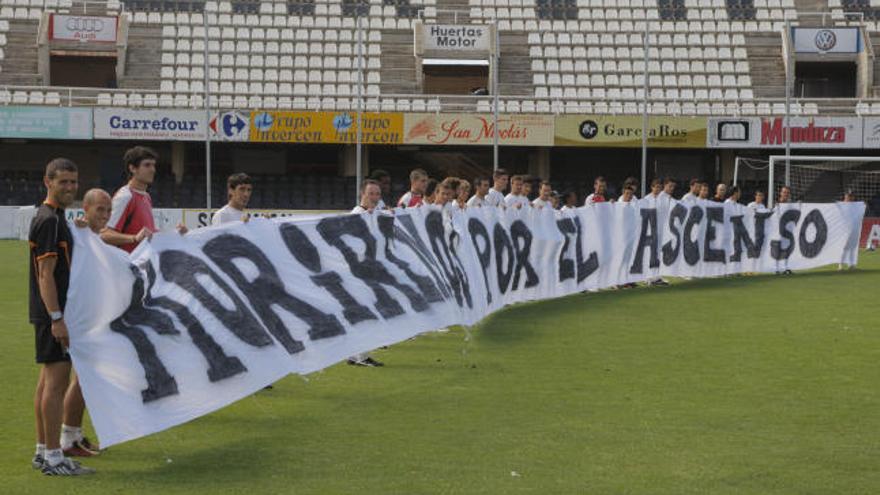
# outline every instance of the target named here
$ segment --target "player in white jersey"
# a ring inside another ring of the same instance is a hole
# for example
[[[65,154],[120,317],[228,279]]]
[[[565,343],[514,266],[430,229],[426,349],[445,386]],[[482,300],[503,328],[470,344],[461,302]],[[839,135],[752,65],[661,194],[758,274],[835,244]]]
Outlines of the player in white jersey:
[[[752,202],[748,203],[747,208],[758,210],[765,209],[766,207],[764,203],[765,199],[765,195],[763,191],[759,190],[755,192],[754,200]]]
[[[249,202],[252,192],[252,182],[250,177],[244,173],[237,173],[229,176],[227,180],[227,185],[228,203],[214,214],[211,221],[212,227],[231,222],[240,221],[247,221],[247,216],[245,210]]]
[[[426,189],[428,181],[428,174],[422,169],[416,169],[410,172],[410,181],[411,185],[410,190],[399,199],[397,206],[405,208],[420,206],[423,202],[426,194]]]
[[[672,177],[666,177],[663,183],[663,187],[662,191],[658,194],[658,198],[668,201],[674,199],[674,194],[677,184],[677,182]]]
[[[586,205],[605,202],[608,202],[607,191],[607,184],[605,178],[599,175],[594,181],[594,192],[586,197],[584,204]]]
[[[698,199],[700,190],[701,181],[696,178],[692,178],[689,183],[689,190],[681,199],[681,201],[686,202],[692,202]]]
[[[516,208],[518,209],[529,205],[528,198],[522,195],[523,187],[523,179],[521,175],[516,175],[511,178],[511,192],[505,197],[504,202],[505,206],[509,208]]]
[[[638,180],[634,177],[631,176],[626,178],[622,186],[621,193],[622,194],[618,197],[618,201],[624,201],[624,192],[627,187],[631,186],[633,191],[633,197],[630,201],[633,199],[638,199],[638,196],[635,195],[635,192],[638,188]]]
[[[728,204],[738,204],[741,197],[741,189],[737,186],[732,186],[728,191],[728,196],[724,203]]]
[[[510,176],[507,170],[499,168],[493,172],[493,186],[489,191],[486,197],[486,203],[490,206],[505,206],[505,200],[504,191],[506,191],[508,186]]]
[[[577,192],[573,191],[568,191],[563,194],[563,205],[560,209],[560,211],[565,211],[578,208],[578,197]]]
[[[468,181],[463,179],[459,179],[459,186],[457,192],[456,191],[457,196],[454,202],[457,204],[458,209],[465,209],[471,192],[471,185]]]
[[[532,207],[537,208],[553,208],[553,196],[552,198],[553,191],[552,187],[549,181],[542,181],[540,185],[539,192],[539,197],[535,199],[532,203]]]
[[[488,204],[487,197],[490,191],[489,180],[484,177],[477,177],[474,181],[474,194],[467,202],[467,207],[481,207]]]
[[[361,200],[351,211],[352,214],[372,213],[379,208],[379,202],[381,199],[381,191],[380,184],[376,181],[368,179],[363,182],[361,192]],[[351,357],[347,361],[348,365],[371,367],[380,367],[384,364],[372,358],[368,353],[361,353]]]

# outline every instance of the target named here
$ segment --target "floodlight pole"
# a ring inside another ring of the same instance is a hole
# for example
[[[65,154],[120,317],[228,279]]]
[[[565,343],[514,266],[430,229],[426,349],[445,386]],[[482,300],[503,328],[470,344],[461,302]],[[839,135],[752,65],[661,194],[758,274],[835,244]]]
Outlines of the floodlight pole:
[[[203,12],[204,44],[204,61],[203,65],[204,75],[204,93],[205,127],[206,185],[206,208],[210,210],[212,207],[212,163],[211,156],[210,109],[209,68],[209,52],[208,45],[209,41],[208,30],[208,12],[207,10]]]
[[[792,53],[791,40],[792,42],[791,22],[788,18],[786,21],[786,41],[788,49],[786,50],[785,77],[785,116],[784,125],[785,155],[789,158],[791,149],[791,130],[790,126],[791,104],[791,88],[792,84],[791,77],[791,67],[794,62]],[[790,160],[786,158],[785,175],[785,184],[787,187],[790,183]],[[775,187],[771,181],[770,185],[773,190]]]
[[[643,100],[642,123],[642,145],[641,168],[641,186],[640,197],[645,197],[646,191],[647,169],[647,145],[648,123],[648,81],[649,73],[648,69],[649,57],[649,46],[650,24],[646,19],[643,44],[644,54],[643,83]]]
[[[356,135],[356,177],[355,204],[360,204],[360,193],[362,185],[362,165],[362,130],[363,88],[364,81],[363,74],[363,45],[361,21],[362,17],[359,14],[356,18],[357,26],[357,75],[358,79],[357,90]]]
[[[740,157],[736,155],[735,160],[735,165],[733,179],[733,185],[736,186],[738,181],[738,174],[740,162]]]
[[[498,68],[499,60],[500,38],[497,17],[494,21],[494,30],[493,43],[494,41],[492,72],[492,89],[494,102],[493,109],[493,172],[499,169],[499,86],[498,76],[499,72]]]

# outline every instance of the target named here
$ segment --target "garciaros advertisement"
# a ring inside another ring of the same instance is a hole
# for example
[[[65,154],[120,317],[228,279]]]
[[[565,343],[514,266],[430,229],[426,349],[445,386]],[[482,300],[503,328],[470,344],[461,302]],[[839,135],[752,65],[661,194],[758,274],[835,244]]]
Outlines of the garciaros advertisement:
[[[555,124],[555,146],[624,147],[642,147],[642,116],[634,116],[565,115],[557,117]],[[706,118],[651,116],[648,122],[648,146],[658,148],[704,148],[706,144]]]

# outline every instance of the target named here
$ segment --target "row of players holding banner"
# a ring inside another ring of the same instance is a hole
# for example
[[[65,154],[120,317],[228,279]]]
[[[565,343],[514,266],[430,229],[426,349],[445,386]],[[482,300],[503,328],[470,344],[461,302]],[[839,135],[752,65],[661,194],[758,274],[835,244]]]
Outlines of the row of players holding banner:
[[[71,262],[74,246],[71,228],[89,228],[105,242],[129,253],[156,232],[149,189],[155,176],[158,156],[152,149],[138,146],[128,150],[122,159],[130,181],[111,196],[101,189],[90,189],[83,197],[84,218],[76,222],[76,227],[70,226],[64,210],[74,202],[78,192],[78,169],[72,161],[62,158],[51,161],[47,166],[44,181],[48,191],[46,200],[37,210],[30,227],[30,320],[36,331],[36,359],[42,366],[34,400],[37,440],[32,466],[47,475],[80,475],[94,472],[69,458],[86,457],[99,454],[99,448],[82,435],[82,422],[85,406],[77,380],[73,377],[69,352],[69,334],[64,318],[64,310],[71,279]],[[485,207],[526,208],[574,208],[580,201],[576,196],[555,194],[549,182],[542,182],[536,199],[529,201],[528,181],[499,169],[493,174],[491,187],[489,178],[476,178],[473,184],[455,177],[433,182],[423,170],[414,170],[410,175],[410,190],[399,199],[398,206],[410,209],[430,204],[450,213],[456,210]],[[248,220],[247,207],[254,185],[246,174],[234,174],[228,178],[229,202],[212,217],[212,225]],[[364,182],[359,203],[351,212],[364,213],[386,208],[381,193],[391,184],[387,177],[379,174]],[[624,186],[620,202],[659,202],[672,199],[675,181],[652,181],[651,194],[639,200],[635,197],[636,183],[630,179]],[[585,199],[585,204],[608,202],[605,180],[596,179],[594,192]],[[707,199],[708,184],[692,180],[690,191],[682,200]],[[719,185],[714,199],[735,202],[740,199],[735,186],[729,190]],[[348,359],[351,364],[370,366],[382,365],[366,354],[359,354]],[[790,199],[790,191],[782,189],[779,202],[784,203]],[[188,232],[183,224],[176,227],[181,236]],[[753,208],[762,208],[760,200],[756,198]]]

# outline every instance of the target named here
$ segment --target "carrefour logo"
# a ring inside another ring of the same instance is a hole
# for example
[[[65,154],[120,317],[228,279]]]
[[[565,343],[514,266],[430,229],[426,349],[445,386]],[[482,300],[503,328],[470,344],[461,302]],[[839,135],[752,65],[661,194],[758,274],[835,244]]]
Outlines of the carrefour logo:
[[[270,114],[266,112],[260,112],[255,115],[253,121],[254,126],[261,131],[267,131],[272,128],[274,120]]]
[[[242,115],[237,112],[228,112],[216,116],[210,121],[209,125],[212,131],[217,135],[228,140],[237,140],[242,138],[247,139],[248,130],[247,117]]]

